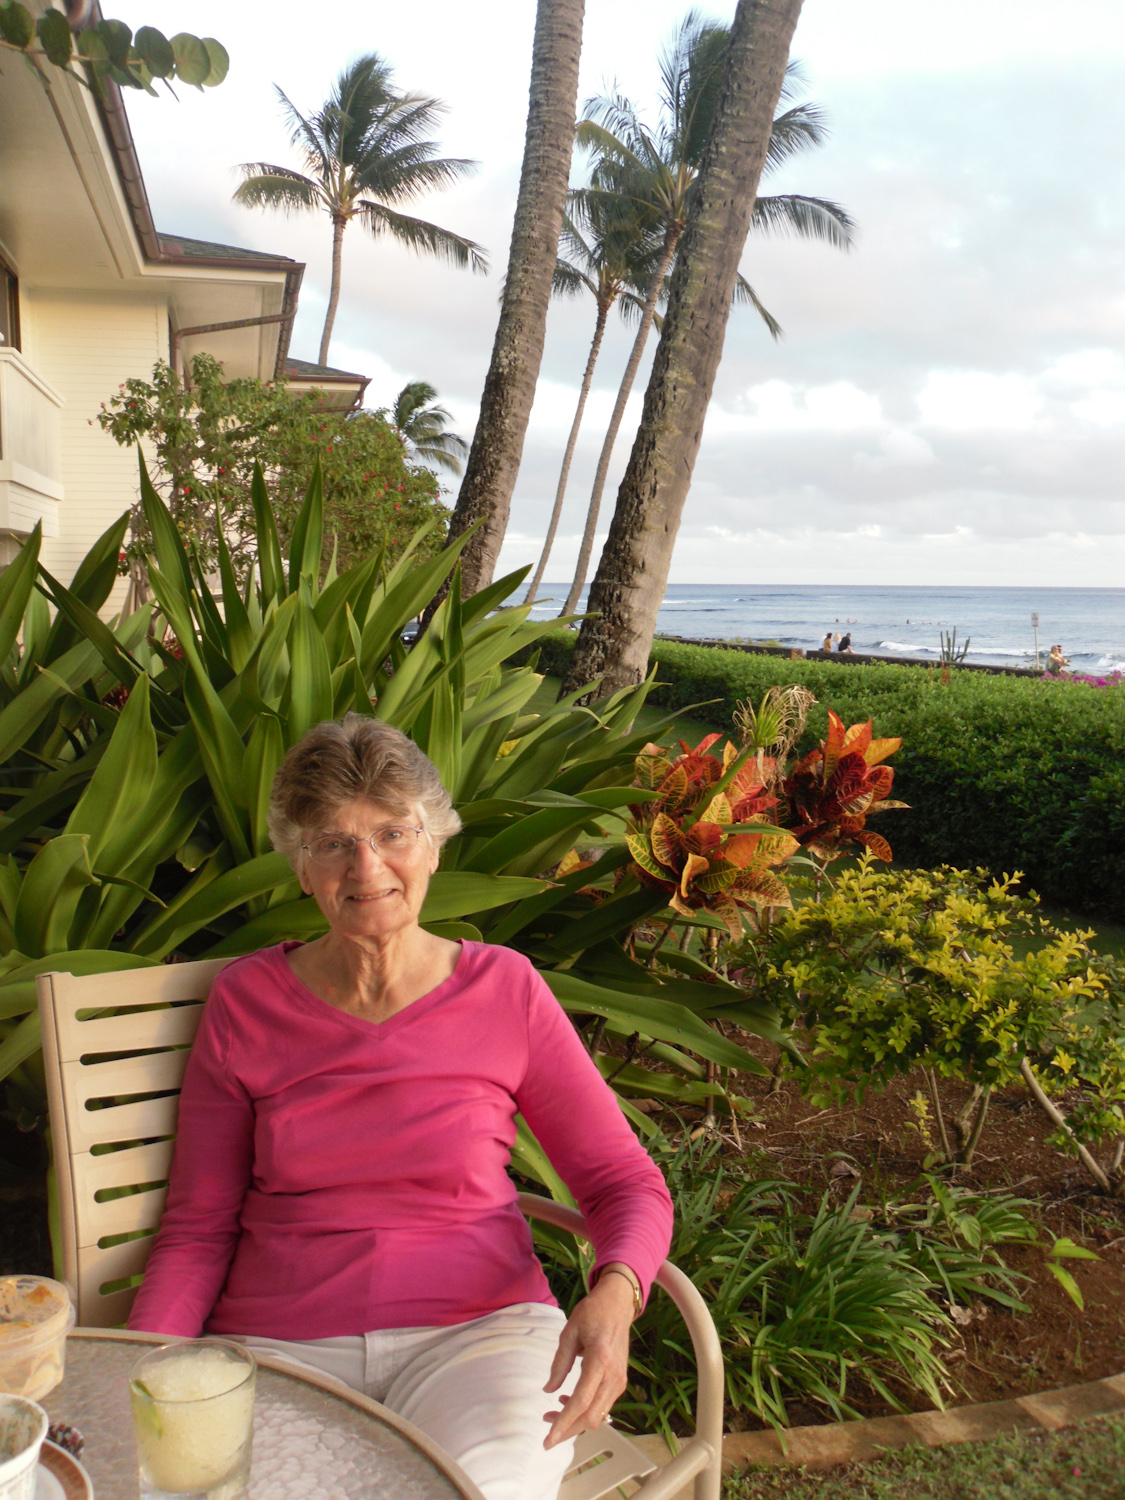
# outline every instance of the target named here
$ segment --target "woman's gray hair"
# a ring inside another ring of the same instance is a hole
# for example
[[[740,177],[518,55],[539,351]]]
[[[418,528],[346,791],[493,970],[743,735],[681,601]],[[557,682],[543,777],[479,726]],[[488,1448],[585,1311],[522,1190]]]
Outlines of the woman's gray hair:
[[[416,808],[429,841],[438,849],[461,829],[461,822],[432,762],[403,732],[379,720],[351,712],[341,720],[324,721],[314,726],[286,755],[273,781],[267,823],[273,847],[296,864],[301,852],[302,830],[324,825],[334,812],[359,797],[370,799],[396,815],[413,816]]]

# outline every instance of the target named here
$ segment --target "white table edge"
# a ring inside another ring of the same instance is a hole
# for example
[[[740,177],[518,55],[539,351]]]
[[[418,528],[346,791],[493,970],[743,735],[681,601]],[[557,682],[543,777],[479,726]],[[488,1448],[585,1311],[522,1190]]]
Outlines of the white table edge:
[[[378,1419],[423,1452],[446,1477],[461,1490],[464,1500],[486,1500],[475,1483],[444,1450],[419,1428],[379,1403],[339,1381],[310,1369],[299,1369],[290,1361],[269,1356],[258,1349],[252,1349],[256,1363],[274,1372],[316,1387]],[[67,1338],[159,1345],[182,1342],[180,1338],[168,1335],[129,1330],[74,1327]]]

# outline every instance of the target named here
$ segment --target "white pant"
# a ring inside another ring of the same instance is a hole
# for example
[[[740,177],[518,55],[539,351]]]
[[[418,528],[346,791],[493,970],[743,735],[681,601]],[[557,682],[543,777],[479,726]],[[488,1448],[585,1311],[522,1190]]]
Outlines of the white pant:
[[[375,1400],[420,1428],[460,1465],[489,1500],[554,1500],[573,1454],[573,1441],[545,1451],[543,1443],[547,1430],[542,1414],[558,1408],[558,1395],[572,1390],[579,1373],[577,1362],[558,1394],[543,1391],[566,1317],[559,1309],[541,1303],[519,1304],[470,1322],[444,1327],[388,1330],[309,1341],[283,1341],[249,1335],[237,1339],[246,1346],[314,1367]]]

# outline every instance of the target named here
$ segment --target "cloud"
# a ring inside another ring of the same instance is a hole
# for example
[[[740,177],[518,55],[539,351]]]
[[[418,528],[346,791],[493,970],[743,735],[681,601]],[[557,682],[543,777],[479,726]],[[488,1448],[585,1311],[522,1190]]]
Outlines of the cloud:
[[[1116,0],[806,0],[794,48],[832,127],[827,147],[797,156],[769,185],[840,200],[859,221],[858,244],[848,256],[821,245],[754,236],[742,267],[786,334],[775,344],[750,309],[733,310],[672,570],[678,581],[833,581],[838,572],[856,581],[1120,583],[1125,525],[1125,207],[1118,147],[1125,129],[1120,70],[1125,41]],[[447,99],[444,149],[482,162],[479,175],[417,208],[488,246],[495,274],[478,279],[349,232],[334,361],[371,374],[370,400],[384,404],[407,378],[428,378],[470,437],[492,342],[521,153],[532,8],[522,0],[490,0],[488,28],[472,8],[433,0],[423,27],[410,9],[381,13],[375,45],[394,62],[401,81]],[[293,352],[315,356],[327,293],[329,230],[317,220],[248,213],[229,204],[236,161],[290,159],[271,84],[276,79],[304,104],[316,104],[344,59],[370,34],[367,5],[341,0],[331,28],[309,29],[295,0],[278,0],[264,30],[253,8],[195,0],[192,29],[224,38],[235,62],[228,83],[204,96],[128,101],[151,199],[161,227],[292,255],[308,263]],[[544,533],[594,322],[591,304],[554,303],[505,554],[534,562]],[[636,6],[604,0],[587,17],[581,98],[616,77],[635,98],[653,96],[656,47],[683,12],[683,0],[650,0],[640,29]],[[635,330],[611,319],[575,457],[551,578],[573,565],[603,431]],[[631,445],[655,339],[651,342],[612,462],[600,526],[605,531]],[[138,0],[125,19],[179,28],[179,0]],[[729,18],[734,0],[717,0],[708,11]]]

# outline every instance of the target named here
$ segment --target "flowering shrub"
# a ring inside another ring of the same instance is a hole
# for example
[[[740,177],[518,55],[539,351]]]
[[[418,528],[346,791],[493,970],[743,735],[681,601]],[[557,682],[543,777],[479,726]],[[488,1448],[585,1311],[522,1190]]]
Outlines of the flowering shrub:
[[[1078,673],[1044,673],[1041,680],[1057,682],[1077,683],[1097,688],[1121,687],[1125,681],[1125,676],[1120,669],[1107,675],[1100,676]]]
[[[102,408],[97,420],[123,447],[144,443],[154,481],[185,539],[196,545],[206,566],[215,565],[216,505],[221,508],[228,545],[240,572],[256,549],[252,486],[255,463],[264,470],[283,543],[289,539],[317,459],[323,475],[326,565],[335,545],[341,570],[387,546],[393,559],[428,521],[439,522],[418,550],[420,558],[434,554],[444,538],[446,512],[435,475],[427,468],[406,462],[403,441],[382,411],[323,411],[316,391],[294,396],[284,384],[248,379],[224,381],[221,364],[210,355],[198,355],[192,360],[190,385],[183,385],[164,362],[157,363],[151,381],[128,380]],[[122,571],[151,546],[141,506],[135,508]]]

